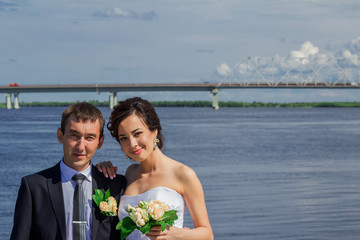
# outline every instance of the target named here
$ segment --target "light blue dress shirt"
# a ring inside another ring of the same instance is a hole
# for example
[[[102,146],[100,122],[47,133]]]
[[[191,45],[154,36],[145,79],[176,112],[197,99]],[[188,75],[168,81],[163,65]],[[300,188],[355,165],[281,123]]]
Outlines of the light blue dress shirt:
[[[71,168],[65,164],[62,159],[60,164],[61,176],[63,194],[65,211],[66,229],[66,240],[73,240],[73,229],[72,225],[73,211],[73,201],[75,186],[75,182],[70,179],[75,175],[79,173],[79,172]],[[87,222],[86,227],[86,239],[91,240],[91,236],[92,216],[91,212],[92,206],[92,184],[91,163],[90,166],[81,172],[86,178],[82,184],[84,191],[85,197],[87,200],[85,205],[86,209],[85,210],[85,214]]]

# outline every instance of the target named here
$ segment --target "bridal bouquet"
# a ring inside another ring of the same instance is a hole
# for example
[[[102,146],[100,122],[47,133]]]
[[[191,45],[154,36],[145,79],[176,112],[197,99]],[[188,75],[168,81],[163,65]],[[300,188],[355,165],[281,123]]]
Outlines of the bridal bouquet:
[[[138,205],[134,207],[129,205],[127,211],[129,216],[124,218],[117,224],[116,229],[121,231],[121,240],[125,239],[129,235],[136,229],[140,230],[144,234],[148,233],[153,226],[160,225],[163,232],[167,225],[173,226],[175,220],[178,219],[177,212],[176,210],[169,210],[168,205],[163,202],[159,201],[149,200],[151,201],[139,201]]]

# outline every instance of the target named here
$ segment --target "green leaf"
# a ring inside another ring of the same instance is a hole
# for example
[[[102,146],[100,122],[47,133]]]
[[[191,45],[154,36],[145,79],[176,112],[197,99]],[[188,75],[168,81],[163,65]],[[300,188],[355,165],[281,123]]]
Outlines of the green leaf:
[[[165,212],[161,220],[177,220],[178,218],[177,213],[176,215],[177,211],[175,210],[171,210],[166,212]]]
[[[173,226],[174,224],[174,220],[165,220],[167,221],[163,221],[167,223],[167,225]]]
[[[130,233],[137,228],[137,226],[132,220],[130,217],[126,217],[126,218],[123,222],[121,229],[122,232],[130,232]]]
[[[111,196],[110,193],[110,189],[107,189],[106,193],[105,191],[105,195],[104,200],[106,200]]]
[[[99,189],[95,189],[95,195],[97,195],[103,199],[104,199],[104,196],[103,191]]]
[[[120,233],[121,239],[122,240],[123,240],[132,233]]]
[[[144,226],[139,228],[133,221],[129,216],[122,219],[116,226],[116,230],[120,230],[121,232],[121,238],[122,240],[132,233],[135,229],[139,229],[143,234],[147,234],[151,229],[154,226],[160,225],[163,232],[166,229],[167,225],[173,226],[174,222],[174,220],[178,219],[177,212],[179,212],[175,210],[171,210],[166,212],[165,212],[161,220],[159,221],[155,221],[151,217],[149,222],[147,222]]]
[[[102,191],[98,189],[95,189],[95,193],[96,194],[92,195],[93,199],[97,206],[99,206],[101,201],[103,201],[104,197],[104,195]]]
[[[124,217],[116,226],[116,230],[120,230],[123,233],[130,233],[137,228],[137,226],[132,220],[130,217]]]
[[[120,221],[116,226],[116,230],[120,230],[121,240],[124,240],[127,236],[131,234],[131,233],[133,231],[127,230],[125,226],[126,226],[130,223],[128,223],[129,217],[126,217],[121,220]],[[136,224],[135,226],[134,230],[136,228]],[[124,223],[125,221],[125,225]]]
[[[162,221],[160,221],[161,228],[162,232],[165,230],[168,224],[166,222]]]
[[[152,225],[153,224],[149,222],[144,225],[144,226],[139,228],[139,229],[143,234],[147,234],[151,229]]]
[[[123,223],[123,220],[125,219],[121,219],[117,224],[116,226],[116,230],[120,230]]]

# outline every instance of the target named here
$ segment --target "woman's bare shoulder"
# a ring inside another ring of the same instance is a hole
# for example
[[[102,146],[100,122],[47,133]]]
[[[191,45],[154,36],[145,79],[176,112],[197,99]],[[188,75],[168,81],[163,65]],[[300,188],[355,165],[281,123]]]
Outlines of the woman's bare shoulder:
[[[192,180],[197,178],[195,171],[190,167],[182,163],[175,161],[176,162],[174,165],[174,171],[178,179],[182,181],[182,182]]]

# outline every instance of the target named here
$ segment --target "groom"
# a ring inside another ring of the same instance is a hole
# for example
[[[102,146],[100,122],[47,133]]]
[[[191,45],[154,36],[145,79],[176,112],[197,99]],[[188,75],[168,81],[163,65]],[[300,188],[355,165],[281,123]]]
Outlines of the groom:
[[[57,138],[63,146],[63,157],[61,161],[52,167],[31,175],[22,178],[15,209],[13,229],[10,240],[20,239],[53,240],[57,239],[68,240],[78,240],[77,225],[78,221],[73,221],[73,210],[77,213],[74,194],[76,182],[71,178],[75,175],[82,175],[82,188],[85,200],[79,208],[85,215],[86,228],[80,232],[87,240],[106,239],[119,239],[120,233],[115,228],[118,221],[117,216],[113,217],[102,215],[99,209],[92,199],[95,188],[105,191],[110,188],[110,193],[118,202],[125,189],[126,181],[124,176],[118,174],[114,180],[106,179],[90,162],[97,149],[101,149],[104,139],[103,131],[104,125],[104,118],[101,112],[94,106],[88,103],[83,102],[71,105],[62,114],[61,126],[57,132]]]

